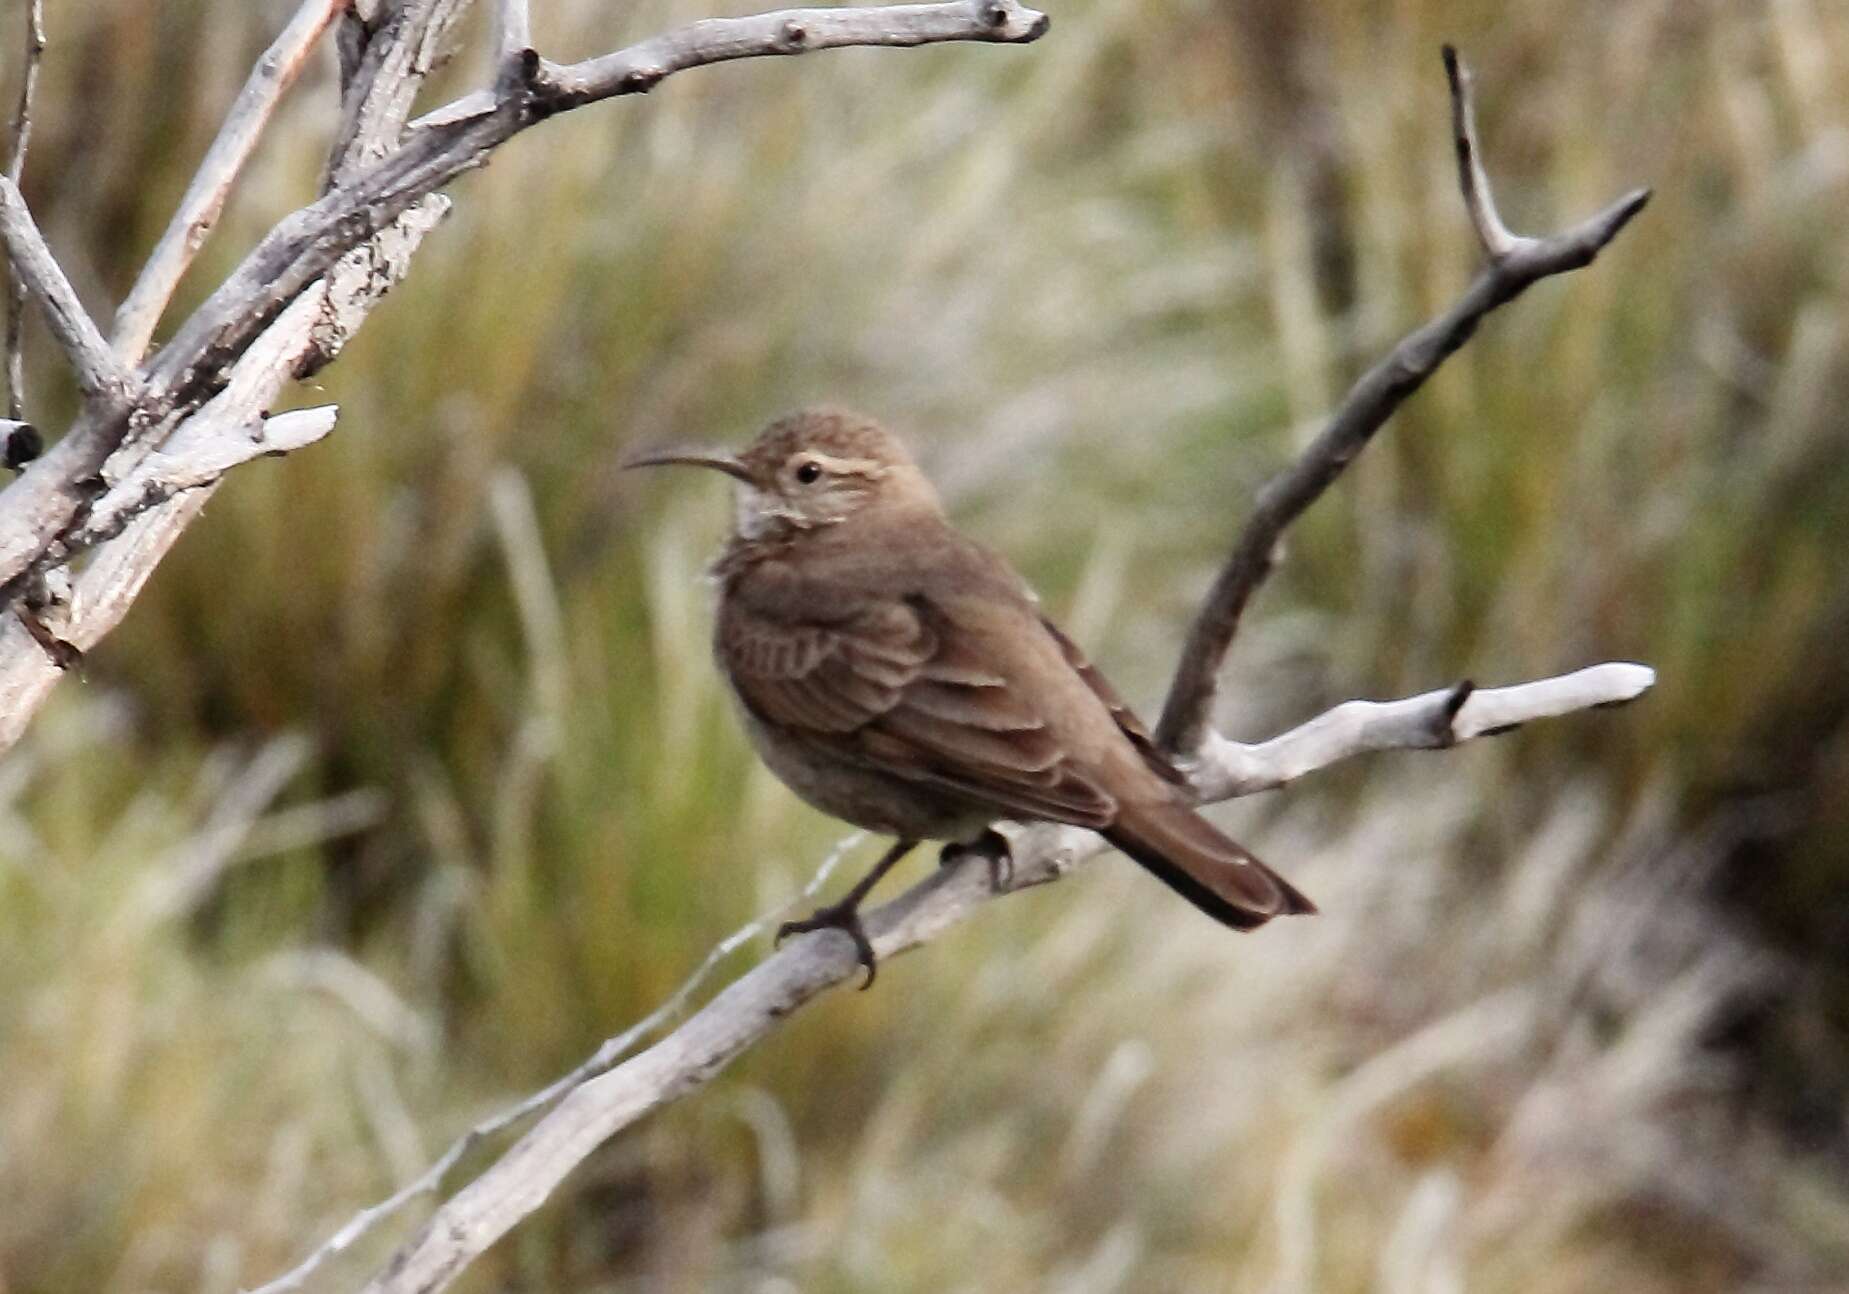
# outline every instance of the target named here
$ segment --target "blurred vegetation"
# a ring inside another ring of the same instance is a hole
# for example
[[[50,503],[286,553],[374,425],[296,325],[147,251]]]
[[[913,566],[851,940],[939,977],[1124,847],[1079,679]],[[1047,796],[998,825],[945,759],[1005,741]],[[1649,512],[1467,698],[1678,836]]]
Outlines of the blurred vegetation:
[[[400,290],[303,400],[341,403],[338,434],[299,456],[242,470],[0,773],[0,1290],[230,1290],[259,1283],[429,1160],[472,1119],[554,1076],[665,996],[723,933],[793,892],[839,833],[754,767],[707,662],[701,566],[726,521],[716,482],[619,482],[615,460],[643,439],[740,440],[774,412],[820,397],[868,408],[910,434],[966,526],[1009,553],[1128,694],[1156,702],[1185,620],[1250,497],[1367,362],[1465,282],[1475,251],[1454,190],[1438,44],[1457,41],[1477,70],[1488,159],[1511,224],[1547,230],[1647,182],[1654,202],[1595,268],[1543,286],[1495,317],[1304,524],[1232,661],[1225,726],[1259,736],[1343,698],[1549,674],[1608,657],[1649,661],[1662,680],[1647,702],[1441,756],[1382,759],[1232,814],[1235,825],[1324,904],[1319,921],[1232,941],[1121,865],[1003,905],[932,950],[807,1013],[700,1098],[622,1137],[463,1282],[475,1290],[1713,1290],[1823,1282],[1849,1264],[1849,670],[1846,666],[1849,383],[1849,11],[1826,0],[1291,4],[1288,0],[1073,0],[1036,47],[844,52],[712,69],[549,123],[456,187],[457,209]],[[26,194],[95,310],[121,297],[283,4],[56,3]],[[186,291],[196,300],[276,216],[309,197],[332,115],[331,59],[293,95]],[[547,53],[581,57],[710,10],[690,2],[536,4]],[[34,417],[51,427],[70,404],[53,355],[33,336]],[[467,53],[446,89],[482,74]]]

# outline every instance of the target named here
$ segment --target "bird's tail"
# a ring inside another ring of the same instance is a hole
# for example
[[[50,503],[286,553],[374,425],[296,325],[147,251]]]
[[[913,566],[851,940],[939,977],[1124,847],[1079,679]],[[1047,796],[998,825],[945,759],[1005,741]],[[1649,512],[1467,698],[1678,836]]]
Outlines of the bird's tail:
[[[1229,927],[1243,930],[1256,928],[1274,916],[1316,913],[1315,905],[1276,873],[1183,802],[1174,800],[1124,806],[1112,826],[1102,833],[1112,843],[1206,913]]]

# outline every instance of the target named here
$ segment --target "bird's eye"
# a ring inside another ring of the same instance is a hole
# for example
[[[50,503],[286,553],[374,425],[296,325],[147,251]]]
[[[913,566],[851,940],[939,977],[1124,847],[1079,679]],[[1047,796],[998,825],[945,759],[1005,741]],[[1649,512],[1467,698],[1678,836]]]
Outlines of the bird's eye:
[[[794,475],[798,482],[804,484],[811,484],[817,481],[822,475],[822,469],[819,463],[813,460],[804,462],[796,468]]]

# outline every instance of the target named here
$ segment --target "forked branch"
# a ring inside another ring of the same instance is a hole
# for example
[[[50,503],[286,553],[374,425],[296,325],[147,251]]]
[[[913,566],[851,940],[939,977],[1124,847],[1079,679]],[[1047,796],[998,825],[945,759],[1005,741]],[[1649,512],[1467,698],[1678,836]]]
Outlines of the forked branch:
[[[1469,339],[1482,319],[1542,279],[1588,265],[1646,203],[1650,192],[1639,188],[1574,228],[1547,238],[1516,237],[1502,224],[1481,161],[1475,130],[1472,79],[1453,48],[1446,45],[1443,54],[1451,94],[1453,130],[1462,195],[1486,262],[1456,304],[1405,338],[1356,382],[1323,430],[1297,460],[1265,486],[1191,628],[1156,731],[1159,744],[1184,756],[1200,747],[1208,729],[1220,671],[1249,601],[1275,567],[1278,545],[1285,531],[1340,475],[1404,401]]]
[[[295,15],[255,64],[167,227],[115,316],[112,348],[124,362],[139,363],[163,311],[222,212],[228,196],[282,98],[299,75],[320,36],[350,0],[305,0]]]
[[[526,3],[505,0],[494,28],[497,66],[492,89],[465,96],[405,130],[414,96],[471,0],[305,0],[259,62],[117,319],[114,349],[103,343],[12,187],[0,187],[0,236],[91,398],[59,443],[0,494],[0,608],[30,593],[46,574],[115,530],[89,516],[114,505],[103,497],[220,395],[229,373],[282,329],[290,344],[267,346],[276,388],[329,362],[387,287],[402,274],[416,241],[441,213],[439,190],[513,136],[548,117],[599,99],[642,92],[673,72],[727,60],[852,45],[906,46],[952,41],[1027,43],[1046,31],[1046,16],[1013,0],[947,0],[943,3],[790,11],[700,22],[603,57],[569,65],[546,64],[531,52]],[[155,356],[141,362],[148,339],[274,109],[322,31],[340,17],[343,82],[342,117],[322,198],[282,219]],[[87,644],[106,633],[185,523],[199,503],[196,491],[118,539],[117,560],[94,564],[114,576],[109,595],[72,608],[64,637]],[[0,620],[0,749],[17,737],[54,679]],[[326,309],[312,330],[282,324],[296,304],[318,292]],[[253,394],[235,418],[222,411],[215,424],[235,435],[269,400]],[[24,451],[35,438],[23,429],[8,432],[7,448]]]
[[[497,36],[494,59],[497,76],[505,76],[508,68],[524,66],[528,61],[527,55],[533,49],[528,0],[497,0]]]
[[[116,360],[45,241],[16,184],[9,178],[0,176],[0,242],[8,254],[15,279],[38,303],[52,334],[62,348],[86,397],[99,399],[125,408],[133,382],[127,370]]]

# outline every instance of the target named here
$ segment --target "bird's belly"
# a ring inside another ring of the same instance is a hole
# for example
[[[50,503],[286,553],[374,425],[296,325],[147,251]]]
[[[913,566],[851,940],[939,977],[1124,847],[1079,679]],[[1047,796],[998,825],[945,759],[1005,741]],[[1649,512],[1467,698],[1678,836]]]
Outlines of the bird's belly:
[[[908,839],[967,840],[979,833],[995,815],[959,797],[827,754],[802,738],[773,732],[741,706],[749,738],[768,768],[799,797],[819,810],[867,830]]]

